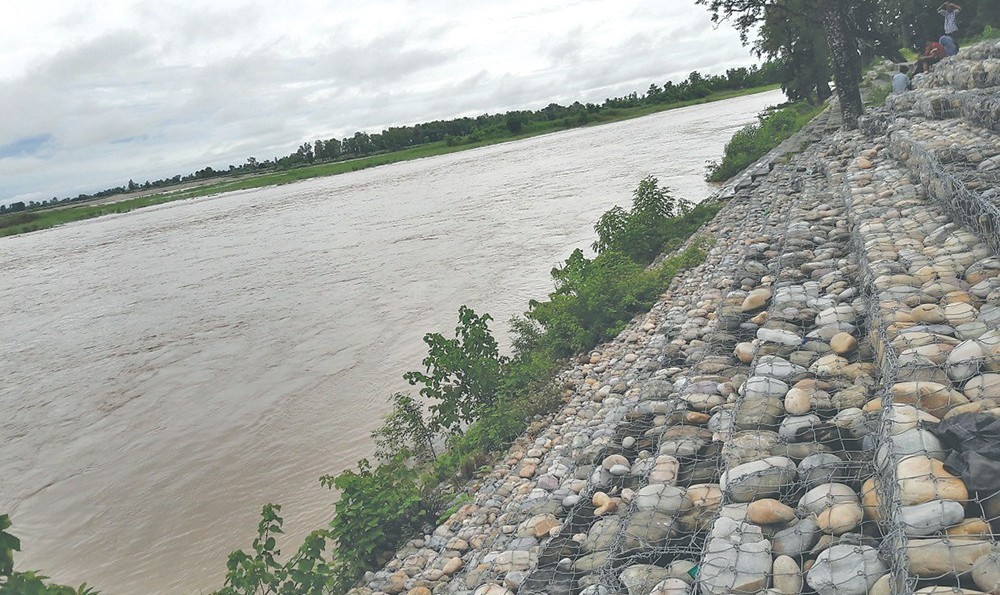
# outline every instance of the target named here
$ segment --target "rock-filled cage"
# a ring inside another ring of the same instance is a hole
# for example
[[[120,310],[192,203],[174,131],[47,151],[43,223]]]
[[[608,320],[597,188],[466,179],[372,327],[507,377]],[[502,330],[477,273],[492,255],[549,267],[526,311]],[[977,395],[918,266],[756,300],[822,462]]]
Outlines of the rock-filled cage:
[[[357,594],[721,595],[731,593],[854,595],[905,593],[1000,593],[1000,151],[1000,43],[994,41],[967,48],[865,117],[860,132],[839,131],[832,109],[723,193],[727,205],[702,232],[716,240],[705,263],[679,276],[651,312],[560,376],[569,402],[532,436],[517,443],[493,472],[468,488],[473,500],[429,534],[408,543],[384,569],[369,574]]]

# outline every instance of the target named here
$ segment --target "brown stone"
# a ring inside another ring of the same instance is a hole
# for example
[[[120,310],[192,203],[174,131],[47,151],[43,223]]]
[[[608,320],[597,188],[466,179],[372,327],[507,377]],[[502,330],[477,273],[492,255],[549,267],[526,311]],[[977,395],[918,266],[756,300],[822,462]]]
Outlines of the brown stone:
[[[955,540],[936,538],[928,539],[909,539],[907,544],[906,551],[908,557],[910,573],[920,578],[935,578],[945,575],[953,576],[970,572],[977,559],[990,553],[992,547],[989,542],[969,539]]]
[[[747,518],[752,522],[759,525],[769,525],[786,523],[795,518],[795,510],[775,499],[766,498],[750,502],[747,508]]]
[[[894,403],[909,404],[924,410],[937,418],[942,419],[954,407],[969,403],[968,397],[947,386],[938,383],[923,381],[895,383],[891,388]]]
[[[841,535],[853,530],[859,526],[864,516],[861,506],[852,502],[842,502],[834,505],[822,511],[817,517],[817,524],[824,533],[835,535]]]
[[[910,456],[900,462],[897,466],[897,480],[899,487],[901,504],[905,506],[920,504],[938,499],[965,502],[968,498],[968,491],[963,481],[946,471],[942,462],[925,456]]]
[[[844,332],[839,332],[830,339],[830,345],[832,350],[839,355],[843,355],[851,353],[856,350],[858,343],[856,339],[851,334]]]

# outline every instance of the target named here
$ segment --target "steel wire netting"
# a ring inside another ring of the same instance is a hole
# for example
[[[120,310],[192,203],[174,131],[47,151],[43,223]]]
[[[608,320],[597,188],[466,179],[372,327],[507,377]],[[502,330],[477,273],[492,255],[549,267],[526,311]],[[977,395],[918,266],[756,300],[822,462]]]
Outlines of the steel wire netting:
[[[645,594],[800,593],[830,594],[1000,592],[1000,552],[992,535],[1000,520],[1000,420],[1000,368],[1000,233],[991,159],[997,158],[995,93],[974,87],[888,102],[890,109],[867,119],[868,138],[839,134],[774,169],[761,185],[739,189],[732,201],[771,201],[767,213],[739,230],[737,256],[720,259],[734,274],[720,295],[703,299],[688,315],[705,321],[701,326],[674,320],[665,333],[685,344],[669,370],[652,373],[611,442],[594,457],[595,475],[559,537],[579,544],[579,549],[546,546],[539,559],[564,573],[559,586],[523,583],[519,593]],[[956,465],[985,470],[996,454],[996,482],[962,473]],[[983,50],[986,61],[1000,56],[999,44]],[[947,133],[965,142],[931,142]],[[972,429],[962,423],[972,416],[981,423]]]

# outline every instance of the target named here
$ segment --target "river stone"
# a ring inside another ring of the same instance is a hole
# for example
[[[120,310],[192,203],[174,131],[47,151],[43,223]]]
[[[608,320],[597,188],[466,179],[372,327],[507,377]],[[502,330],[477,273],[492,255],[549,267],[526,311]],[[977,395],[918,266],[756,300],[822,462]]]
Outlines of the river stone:
[[[975,562],[980,558],[991,553],[992,547],[989,542],[971,539],[957,539],[953,540],[937,538],[917,539],[908,539],[906,547],[910,573],[916,576],[924,578],[935,578],[945,575],[963,574],[971,571]]]
[[[965,382],[979,373],[981,368],[985,365],[986,350],[978,340],[969,340],[961,343],[950,352],[946,361],[946,370],[950,379],[957,383]]]
[[[859,504],[854,502],[843,502],[832,506],[822,511],[817,517],[817,526],[825,533],[835,535],[841,535],[854,530],[859,526],[864,516],[863,510]]]
[[[974,322],[977,320],[978,312],[976,308],[968,303],[959,301],[946,305],[944,309],[944,314],[949,324],[956,327],[963,324]]]
[[[934,500],[922,504],[910,506],[903,506],[899,508],[899,517],[906,535],[912,537],[918,537],[927,536],[946,529],[961,522],[964,517],[964,508],[961,503],[949,500]]]
[[[793,377],[806,373],[806,368],[794,364],[785,359],[778,356],[767,355],[759,358],[758,362],[753,369],[753,373],[754,377],[762,376],[785,381]],[[778,396],[770,394],[767,396]],[[787,391],[787,384],[785,388]]]
[[[818,313],[815,318],[815,324],[820,327],[838,323],[845,323],[852,324],[856,321],[857,316],[852,306],[844,304],[828,308]]]
[[[699,585],[701,592],[712,595],[743,594],[753,594],[767,587],[772,565],[770,544],[767,540],[745,543],[737,543],[721,538],[715,538],[708,542],[699,571]]]
[[[972,578],[977,587],[988,593],[996,593],[1000,592],[1000,551],[994,548],[993,550],[986,554],[977,558],[971,570]]]
[[[840,332],[830,339],[830,345],[835,354],[842,355],[850,354],[857,349],[858,343],[855,337],[848,333]]]
[[[890,390],[894,403],[909,404],[921,409],[940,419],[953,407],[969,403],[968,399],[962,394],[944,385],[932,382],[900,382],[893,385]]]
[[[889,443],[881,445],[876,452],[875,462],[880,468],[888,465],[890,460],[897,462],[911,456],[918,455],[944,461],[948,454],[937,437],[930,431],[920,428],[913,428],[894,435]]]
[[[929,414],[910,405],[898,404],[894,403],[884,415],[884,424],[890,429],[890,433],[895,436],[916,428],[922,425],[939,423],[939,419]]]
[[[806,514],[819,514],[825,509],[839,503],[850,502],[859,503],[858,494],[847,485],[839,483],[827,483],[811,489],[805,493],[799,501],[798,508]]]
[[[772,428],[778,425],[779,420],[784,412],[783,399],[779,397],[771,397],[756,396],[752,397],[745,397],[736,409],[734,416],[734,423],[739,430],[758,430]]]
[[[790,415],[803,415],[809,412],[813,408],[812,395],[816,392],[820,392],[817,390],[810,390],[796,387],[792,387],[786,394],[784,398],[784,405],[786,413]]]
[[[793,526],[782,530],[774,534],[772,538],[772,552],[776,555],[785,555],[796,558],[810,551],[820,538],[822,533],[815,522],[814,517],[810,516],[801,520]]]
[[[910,506],[941,499],[963,502],[968,499],[968,491],[963,481],[946,471],[942,462],[928,457],[916,455],[905,459],[898,463],[896,475],[899,488],[900,503],[904,506]]]
[[[656,510],[670,514],[676,514],[691,509],[691,501],[686,498],[684,489],[664,484],[650,484],[637,491],[633,499],[633,506],[638,510]]]
[[[627,567],[619,576],[619,578],[628,591],[629,595],[649,595],[650,591],[660,582],[667,578],[669,574],[666,568],[658,566],[646,564],[637,564]]]
[[[848,480],[849,472],[844,461],[835,455],[828,453],[816,453],[803,458],[798,465],[798,476],[806,489],[811,489],[823,484],[838,483]]]
[[[581,551],[586,554],[601,551],[609,550],[613,542],[621,530],[621,519],[617,516],[610,516],[596,521],[591,527],[587,534],[586,538],[581,545]]]
[[[675,485],[680,467],[680,463],[675,457],[668,455],[660,455],[656,457],[652,470],[649,473],[648,480],[650,484],[660,484]]]
[[[854,407],[862,407],[867,401],[869,397],[869,390],[862,384],[856,384],[836,392],[831,397],[832,406],[837,409],[846,409]]]
[[[758,525],[770,525],[787,523],[795,518],[795,511],[790,507],[774,499],[766,498],[751,502],[747,507],[746,514],[747,520]]]
[[[754,312],[763,308],[766,306],[771,297],[771,291],[766,288],[760,288],[750,292],[743,301],[740,307],[742,313]]]
[[[679,522],[676,517],[676,513],[672,513],[659,510],[637,510],[627,518],[623,537],[622,546],[623,551],[631,551],[661,549],[666,546],[670,538],[677,534],[679,527]]]
[[[752,376],[747,379],[742,388],[745,399],[761,398],[784,397],[789,389],[788,385],[780,379],[763,376]]]
[[[797,472],[794,462],[787,457],[773,456],[761,460],[743,464],[728,470],[720,476],[720,486],[723,492],[728,493],[735,502],[748,502],[761,497],[775,496],[781,493],[782,488],[789,490]]]
[[[913,308],[910,313],[913,320],[917,322],[933,324],[941,323],[946,321],[945,313],[943,308],[936,304],[922,304]]]
[[[803,585],[803,580],[799,566],[794,559],[786,555],[780,555],[774,559],[772,573],[772,581],[774,590],[783,595],[800,595]]]
[[[971,401],[978,401],[986,399],[1000,399],[1000,374],[988,373],[973,378],[968,381],[963,388],[963,392]]]
[[[625,466],[627,471],[629,464],[628,459],[622,455],[618,454],[613,454],[603,458],[602,465],[603,469],[610,471],[615,465]]]
[[[668,578],[655,585],[653,589],[649,593],[649,595],[691,595],[691,586],[683,580],[678,578]]]
[[[607,549],[604,549],[582,556],[573,562],[573,570],[580,573],[588,573],[596,571],[607,566],[611,556],[611,552]]]
[[[781,423],[779,427],[778,433],[781,438],[788,442],[795,442],[799,441],[798,434],[802,431],[813,429],[821,425],[822,423],[819,417],[814,414],[809,414],[800,416],[787,416]]]
[[[819,595],[866,595],[878,579],[887,572],[886,567],[878,557],[878,551],[869,546],[835,545],[820,553],[815,563],[806,575],[806,582]]]
[[[819,378],[829,378],[847,375],[849,371],[850,362],[846,359],[836,354],[828,354],[820,357],[810,365],[809,371]]]
[[[802,337],[792,331],[768,328],[761,328],[757,331],[756,336],[759,340],[763,341],[791,347],[797,347],[801,345],[803,341]]]

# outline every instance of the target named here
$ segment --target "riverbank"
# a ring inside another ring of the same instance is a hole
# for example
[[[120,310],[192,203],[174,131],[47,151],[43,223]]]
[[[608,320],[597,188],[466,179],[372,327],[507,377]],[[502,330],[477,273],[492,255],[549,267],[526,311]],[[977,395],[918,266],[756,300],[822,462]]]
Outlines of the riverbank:
[[[779,88],[779,85],[768,85],[750,89],[717,93],[700,99],[653,106],[612,110],[597,115],[588,123],[580,126],[520,134],[506,138],[450,146],[443,141],[400,151],[356,159],[309,166],[255,176],[209,181],[194,187],[174,188],[167,191],[136,195],[121,195],[83,204],[25,211],[0,215],[0,237],[45,229],[71,222],[113,214],[118,214],[153,205],[228,192],[286,184],[308,179],[336,175],[389,164],[458,152],[542,135],[564,130],[623,121],[661,112],[765,92]]]
[[[935,438],[941,420],[984,411],[993,420],[1000,395],[1000,267],[995,173],[1000,157],[995,101],[1000,82],[1000,43],[970,47],[916,83],[916,89],[865,115],[862,132],[837,132],[836,113],[826,112],[790,141],[738,177],[719,196],[726,206],[701,232],[717,240],[705,263],[676,277],[661,301],[619,335],[558,376],[568,402],[559,412],[537,421],[494,468],[465,487],[467,503],[432,531],[408,543],[382,570],[368,574],[356,593],[501,595],[516,592],[599,595],[627,591],[630,595],[749,592],[799,593],[806,583],[818,593],[855,593],[944,592],[954,585],[994,590],[1000,569],[993,551],[1000,512],[990,487],[938,462],[962,452],[964,446]]]

